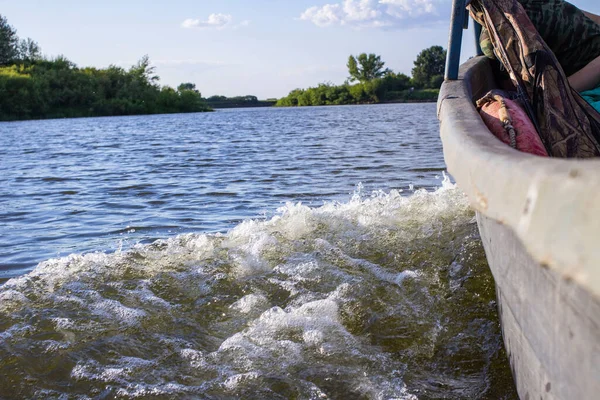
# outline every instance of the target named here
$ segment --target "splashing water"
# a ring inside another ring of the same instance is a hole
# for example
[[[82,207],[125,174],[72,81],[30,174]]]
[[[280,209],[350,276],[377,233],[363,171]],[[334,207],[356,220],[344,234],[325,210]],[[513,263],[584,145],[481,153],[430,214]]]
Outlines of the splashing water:
[[[494,286],[477,233],[473,214],[463,194],[447,180],[435,193],[419,190],[406,198],[396,191],[354,195],[347,203],[330,202],[317,209],[289,203],[270,221],[247,220],[226,234],[187,234],[113,254],[93,253],[45,261],[29,274],[10,280],[0,288],[0,394],[9,398],[188,398],[325,399],[508,398],[514,396],[510,374],[505,362],[494,299]]]

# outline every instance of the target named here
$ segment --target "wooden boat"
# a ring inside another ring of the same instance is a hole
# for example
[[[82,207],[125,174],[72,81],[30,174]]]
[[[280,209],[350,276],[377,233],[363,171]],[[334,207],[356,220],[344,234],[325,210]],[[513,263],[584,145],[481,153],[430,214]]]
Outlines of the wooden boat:
[[[495,280],[504,342],[520,398],[524,400],[555,399],[600,399],[600,159],[577,160],[539,157],[517,151],[503,143],[491,134],[477,112],[473,102],[496,86],[488,59],[482,56],[473,58],[461,66],[458,80],[448,80],[443,84],[438,102],[438,111],[445,158],[448,169],[477,212],[477,221],[488,261]]]

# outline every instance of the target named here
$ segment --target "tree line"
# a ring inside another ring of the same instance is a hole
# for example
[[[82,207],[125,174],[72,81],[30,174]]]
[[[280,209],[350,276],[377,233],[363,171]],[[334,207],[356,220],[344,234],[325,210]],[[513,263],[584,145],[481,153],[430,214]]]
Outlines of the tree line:
[[[183,83],[176,89],[158,84],[159,79],[150,63],[148,56],[144,56],[134,65],[127,69],[113,65],[103,69],[90,67],[80,68],[63,56],[50,59],[44,57],[38,44],[30,38],[20,39],[16,31],[1,14],[0,17],[0,120],[13,120],[74,117],[109,116],[123,115],[209,111],[210,107],[205,102],[193,83]]]
[[[259,100],[256,96],[252,95],[230,97],[215,95],[205,99],[206,103],[212,108],[234,108],[257,107],[271,107],[276,103],[277,99]]]
[[[334,85],[330,83],[323,83],[307,89],[294,89],[288,95],[277,102],[276,106],[302,106],[364,104],[385,102],[428,101],[435,101],[439,93],[439,89],[444,78],[444,72],[446,52],[441,46],[433,46],[420,52],[415,61],[411,77],[401,73],[396,73],[389,69],[385,68],[385,64],[378,55],[363,53],[357,56],[350,56],[346,65],[349,73],[348,79],[341,85]]]
[[[209,111],[213,108],[284,106],[335,105],[406,101],[436,101],[443,78],[446,51],[440,46],[433,46],[422,51],[415,60],[412,77],[386,69],[380,56],[364,53],[357,56],[350,56],[347,63],[349,78],[341,85],[326,83],[306,89],[295,89],[282,99],[262,101],[251,95],[234,97],[214,96],[204,99],[193,83],[183,83],[175,89],[168,86],[161,86],[148,57],[144,56],[134,65],[127,69],[113,65],[103,69],[91,67],[81,68],[63,56],[49,59],[43,56],[40,46],[31,38],[21,39],[5,17],[0,14],[0,121],[51,118],[105,116]]]

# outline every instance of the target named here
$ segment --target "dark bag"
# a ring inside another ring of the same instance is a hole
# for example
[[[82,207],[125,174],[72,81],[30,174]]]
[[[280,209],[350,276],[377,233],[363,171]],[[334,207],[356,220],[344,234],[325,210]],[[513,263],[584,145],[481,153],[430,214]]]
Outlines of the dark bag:
[[[555,56],[538,33],[518,0],[473,0],[469,6],[471,16],[487,29],[497,57],[509,74],[518,91],[521,102],[525,105],[536,127],[549,155],[556,157],[572,157],[583,158],[600,156],[600,114],[592,107],[574,90],[570,87],[566,76]]]

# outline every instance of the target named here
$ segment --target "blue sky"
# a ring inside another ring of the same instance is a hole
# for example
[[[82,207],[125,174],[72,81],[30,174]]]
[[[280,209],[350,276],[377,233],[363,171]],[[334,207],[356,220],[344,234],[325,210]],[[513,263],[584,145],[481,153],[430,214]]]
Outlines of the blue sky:
[[[342,83],[347,76],[345,64],[349,55],[370,52],[381,55],[387,66],[395,71],[410,74],[415,57],[423,49],[433,45],[447,46],[448,22],[451,0],[163,0],[105,0],[101,2],[84,0],[30,0],[26,2],[0,0],[0,11],[17,30],[20,37],[30,37],[37,41],[46,55],[53,56],[63,54],[80,66],[105,67],[114,63],[128,68],[145,54],[149,55],[163,84],[175,86],[182,82],[193,82],[206,95],[222,94],[227,96],[253,94],[261,98],[285,96],[293,88],[313,86],[321,82]],[[600,14],[600,3],[596,0],[572,0],[580,8]],[[463,59],[473,53],[472,33],[465,32]]]

